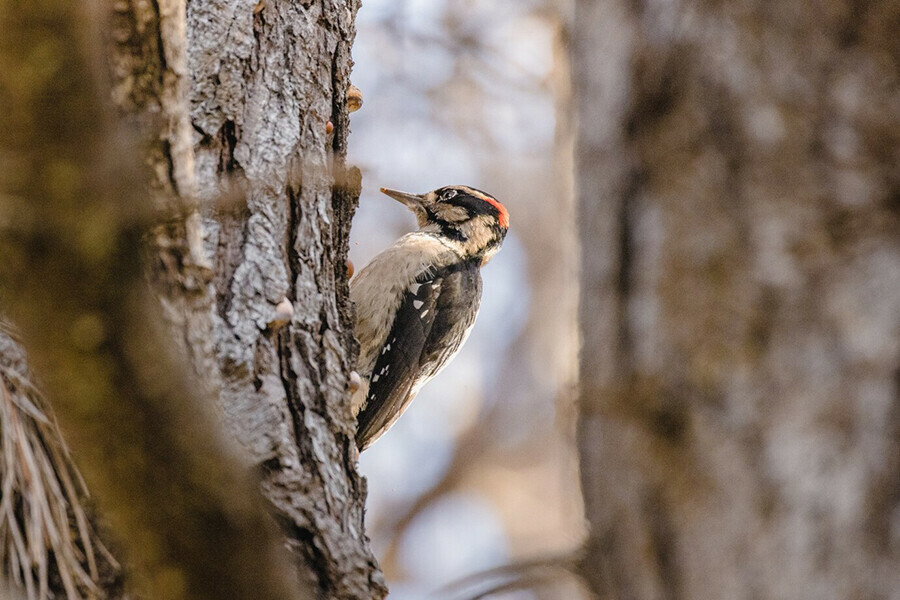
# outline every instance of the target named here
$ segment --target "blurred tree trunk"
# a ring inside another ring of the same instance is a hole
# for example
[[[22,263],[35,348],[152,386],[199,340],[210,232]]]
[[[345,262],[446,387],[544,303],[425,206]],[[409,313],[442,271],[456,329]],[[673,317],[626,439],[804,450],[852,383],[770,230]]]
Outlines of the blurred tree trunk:
[[[148,279],[180,354],[188,357],[195,376],[194,392],[215,398],[219,416],[261,476],[262,486],[296,560],[299,572],[321,598],[380,598],[387,594],[362,526],[365,486],[355,469],[354,423],[346,401],[347,376],[356,354],[350,318],[345,261],[350,223],[359,193],[359,172],[344,165],[349,121],[346,102],[357,1],[308,4],[223,0],[139,2],[113,3],[109,55],[113,100],[123,118],[140,135],[158,222],[147,237]],[[32,282],[14,283],[31,263],[25,253],[6,281],[22,312]],[[113,224],[83,217],[78,225],[65,225],[66,215],[57,224],[91,236]],[[10,180],[7,217],[18,211],[16,194],[39,195],[41,189],[18,190],[18,179]],[[31,212],[23,211],[23,218],[10,220],[14,231],[30,237]],[[102,419],[85,431],[62,418],[64,428],[102,438]],[[21,313],[32,329],[50,300]],[[124,255],[105,266],[104,277],[133,258],[126,246]],[[102,155],[85,141],[85,168]],[[54,373],[49,391],[65,390],[65,374]],[[132,227],[133,211],[119,206],[123,230]],[[45,135],[11,116],[4,125],[22,124],[24,135]],[[51,85],[51,97],[62,104],[69,98]],[[130,274],[112,272],[124,289],[128,287]],[[129,436],[108,428],[109,443]],[[31,145],[36,161],[54,158]],[[109,156],[109,164],[89,167],[109,169],[123,160]],[[152,422],[146,422],[141,437],[153,438]],[[91,193],[107,194],[101,177]],[[34,263],[58,275],[59,265]],[[97,474],[105,468],[96,463],[85,468]],[[0,158],[18,159],[15,139],[12,152]],[[263,585],[259,597],[276,597]],[[11,53],[10,74],[18,67]],[[72,293],[73,311],[81,297]],[[20,30],[41,35],[41,28]]]
[[[900,144],[900,2],[641,2],[578,0],[573,51],[578,112],[577,176],[583,263],[580,453],[590,540],[584,573],[600,597],[624,599],[725,598],[900,598]]]

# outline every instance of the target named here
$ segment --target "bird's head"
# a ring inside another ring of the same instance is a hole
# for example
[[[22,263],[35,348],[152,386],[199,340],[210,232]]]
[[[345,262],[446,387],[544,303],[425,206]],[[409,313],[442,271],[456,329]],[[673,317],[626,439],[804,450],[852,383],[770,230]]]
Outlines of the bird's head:
[[[423,194],[414,194],[383,188],[382,192],[404,204],[416,215],[420,230],[441,236],[456,247],[463,257],[479,258],[484,264],[498,251],[506,235],[509,225],[509,212],[496,198],[482,191],[464,185],[451,185]]]

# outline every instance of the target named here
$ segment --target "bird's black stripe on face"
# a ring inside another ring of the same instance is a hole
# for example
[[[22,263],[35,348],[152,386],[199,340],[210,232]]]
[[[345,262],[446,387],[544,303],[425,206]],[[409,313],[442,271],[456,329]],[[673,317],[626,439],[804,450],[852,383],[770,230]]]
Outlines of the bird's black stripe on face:
[[[449,238],[459,242],[465,242],[468,238],[461,232],[457,226],[445,221],[438,221],[442,234]]]
[[[491,204],[481,199],[465,194],[459,194],[445,202],[448,204],[464,208],[470,218],[480,214],[498,216],[498,211]]]
[[[501,211],[494,205],[487,201],[483,198],[494,198],[490,194],[475,188],[468,188],[474,192],[482,195],[484,197],[477,197],[465,191],[454,189],[455,194],[448,198],[444,198],[449,188],[438,190],[440,202],[449,205],[464,208],[469,219],[479,215],[487,215],[492,217],[499,222],[501,218]],[[503,236],[499,237],[502,241]]]
[[[425,208],[429,221],[435,223],[440,227],[442,234],[450,239],[461,242],[467,241],[467,237],[459,230],[458,225],[442,218],[429,208]]]

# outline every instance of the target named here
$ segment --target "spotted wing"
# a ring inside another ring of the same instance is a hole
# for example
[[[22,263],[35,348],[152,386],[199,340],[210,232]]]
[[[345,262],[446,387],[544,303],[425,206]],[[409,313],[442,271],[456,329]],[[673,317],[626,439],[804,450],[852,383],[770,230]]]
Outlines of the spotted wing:
[[[369,446],[389,428],[406,408],[421,387],[450,360],[464,340],[476,317],[481,293],[481,280],[477,265],[467,264],[452,267],[434,275],[424,274],[408,289],[385,343],[372,371],[366,404],[358,416],[357,443],[361,450]]]

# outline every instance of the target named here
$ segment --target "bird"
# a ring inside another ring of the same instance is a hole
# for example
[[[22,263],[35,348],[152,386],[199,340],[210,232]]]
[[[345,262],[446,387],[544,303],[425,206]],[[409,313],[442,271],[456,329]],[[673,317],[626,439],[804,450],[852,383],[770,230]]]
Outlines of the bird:
[[[357,372],[360,376],[359,388],[351,396],[351,408],[357,420],[356,444],[360,452],[368,448],[394,424],[425,384],[437,375],[456,355],[469,336],[479,310],[482,290],[481,269],[500,249],[509,228],[509,212],[500,201],[486,192],[464,185],[450,185],[421,195],[381,188],[381,192],[405,205],[415,215],[419,229],[402,236],[391,246],[374,257],[350,282],[350,298],[355,306],[355,333],[360,345]]]

